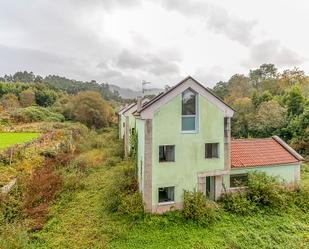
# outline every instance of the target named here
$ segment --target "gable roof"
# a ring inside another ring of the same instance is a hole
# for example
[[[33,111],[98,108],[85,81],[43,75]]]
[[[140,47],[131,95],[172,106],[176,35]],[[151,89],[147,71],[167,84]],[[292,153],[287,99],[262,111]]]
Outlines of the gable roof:
[[[231,141],[231,168],[240,168],[260,166],[268,166],[272,165],[285,164],[296,163],[304,159],[301,155],[300,155],[282,140],[279,137],[275,136],[270,138],[256,139],[239,139]]]
[[[213,93],[209,88],[207,88],[204,86],[199,82],[197,80],[190,76],[187,76],[187,77],[174,86],[167,90],[167,91],[159,93],[159,94],[142,107],[139,113],[135,113],[138,114],[142,112],[164,97],[189,80],[191,80],[199,86],[203,88],[203,89],[214,97],[222,103],[228,108],[232,110],[234,112],[235,110],[227,104],[220,98]]]
[[[126,105],[119,110],[118,113],[119,115],[123,114],[126,110],[130,109],[131,107],[135,105],[135,103],[130,103],[132,104]]]
[[[137,108],[137,102],[135,102],[131,104],[127,109],[122,112],[122,114],[124,114],[128,112],[129,110],[133,110],[132,114],[133,113],[135,113]],[[143,98],[142,101],[142,106],[143,106],[149,102],[149,99],[147,98]]]

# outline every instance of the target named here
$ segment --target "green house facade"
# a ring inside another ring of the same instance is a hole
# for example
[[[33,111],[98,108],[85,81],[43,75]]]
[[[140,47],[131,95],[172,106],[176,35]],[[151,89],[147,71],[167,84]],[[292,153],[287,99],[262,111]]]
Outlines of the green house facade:
[[[242,179],[251,170],[265,170],[268,166],[270,173],[278,171],[278,174],[290,182],[296,182],[299,178],[299,162],[301,158],[297,158],[285,149],[283,153],[289,153],[294,159],[292,164],[284,165],[276,165],[272,164],[249,167],[243,167],[242,163],[233,169],[231,154],[232,146],[230,122],[233,116],[234,110],[217,97],[208,89],[191,77],[187,77],[181,82],[157,96],[149,102],[139,103],[130,111],[126,110],[124,114],[128,128],[135,128],[138,138],[138,152],[137,159],[139,188],[142,193],[146,209],[151,212],[161,213],[173,209],[181,209],[183,204],[183,190],[197,190],[202,192],[210,199],[217,200],[223,192],[230,189],[230,177]],[[124,128],[124,139],[129,136],[130,131]],[[129,144],[125,141],[126,150],[129,150]]]

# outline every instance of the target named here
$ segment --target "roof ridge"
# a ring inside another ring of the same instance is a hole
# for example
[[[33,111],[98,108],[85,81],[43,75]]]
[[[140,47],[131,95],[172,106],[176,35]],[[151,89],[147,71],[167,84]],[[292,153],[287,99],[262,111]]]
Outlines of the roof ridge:
[[[187,81],[189,79],[190,79],[203,88],[209,93],[212,95],[228,107],[234,111],[235,111],[233,108],[226,103],[219,97],[215,94],[207,87],[206,87],[198,81],[191,76],[189,75],[186,77],[178,83],[176,84],[166,91],[164,91],[160,93],[156,96],[144,106],[141,109],[139,113],[135,113],[138,114],[150,106],[155,102],[164,96],[172,91],[180,85]]]

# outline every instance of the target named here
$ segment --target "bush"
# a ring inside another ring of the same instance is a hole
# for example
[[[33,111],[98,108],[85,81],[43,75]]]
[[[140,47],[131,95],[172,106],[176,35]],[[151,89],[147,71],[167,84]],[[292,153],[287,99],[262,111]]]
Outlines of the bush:
[[[31,177],[27,183],[24,195],[24,208],[26,216],[32,220],[30,225],[33,230],[41,229],[45,221],[48,211],[48,207],[49,203],[53,200],[56,194],[59,190],[62,184],[62,180],[60,176],[55,173],[53,167],[47,163],[44,167],[39,169],[35,169]]]
[[[291,198],[295,205],[301,209],[302,211],[307,212],[309,211],[309,187],[307,186],[305,186],[297,188],[294,192],[291,193],[292,198]]]
[[[114,113],[112,108],[107,102],[103,100],[101,96],[98,92],[88,91],[83,91],[85,92],[80,92],[76,95],[72,97],[71,101],[67,104],[66,109],[64,113],[68,118],[82,123],[89,127],[100,128],[110,126],[112,122]]]
[[[12,113],[12,118],[17,122],[28,122],[47,121],[51,121],[60,122],[64,121],[64,117],[62,114],[53,112],[51,111],[47,108],[35,106],[32,106],[20,109],[19,109]]]
[[[281,208],[285,206],[287,198],[286,194],[283,188],[279,183],[277,178],[272,176],[267,175],[265,172],[255,172],[250,174],[249,175],[248,180],[248,184],[246,192],[248,199],[255,203],[257,205],[262,207],[265,206],[277,208]]]
[[[118,211],[121,205],[123,196],[128,195],[135,193],[138,189],[138,185],[136,177],[133,166],[131,161],[125,161],[115,167],[111,168],[110,171],[111,176],[113,176],[107,184],[107,190],[105,194],[104,202],[104,206],[107,211],[114,212]]]
[[[252,201],[247,198],[245,191],[237,191],[239,192],[231,193],[225,193],[222,197],[223,206],[225,210],[235,213],[244,215],[250,213],[255,210],[256,206],[255,203],[251,202]]]
[[[127,194],[122,196],[120,205],[119,206],[118,210],[121,214],[126,215],[130,218],[134,219],[138,219],[143,217],[144,215],[144,206],[142,196],[140,192],[134,192],[131,194]]]
[[[10,192],[11,193],[5,194],[0,194],[0,224],[6,222],[12,222],[17,219],[22,218],[22,209],[23,211],[22,202],[22,189],[20,185],[16,184]]]
[[[183,214],[186,219],[189,219],[195,221],[200,224],[208,224],[208,223],[213,221],[216,217],[216,212],[218,208],[215,202],[209,200],[204,196],[202,192],[193,191],[193,192],[188,191],[184,191],[184,205]]]
[[[119,163],[120,163],[122,159],[119,157],[110,157],[112,158],[108,158],[106,161],[106,166],[110,168],[115,166]]]

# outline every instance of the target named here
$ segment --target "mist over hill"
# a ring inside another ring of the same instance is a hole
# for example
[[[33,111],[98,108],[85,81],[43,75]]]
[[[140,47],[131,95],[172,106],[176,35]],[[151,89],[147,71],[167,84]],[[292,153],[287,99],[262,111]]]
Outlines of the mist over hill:
[[[141,91],[138,91],[127,88],[123,88],[116,85],[111,84],[109,87],[111,91],[117,91],[119,94],[119,96],[125,99],[132,99],[136,98],[142,94]],[[147,95],[156,95],[161,92],[163,91],[163,89],[155,88],[150,88],[146,90],[144,94]]]

